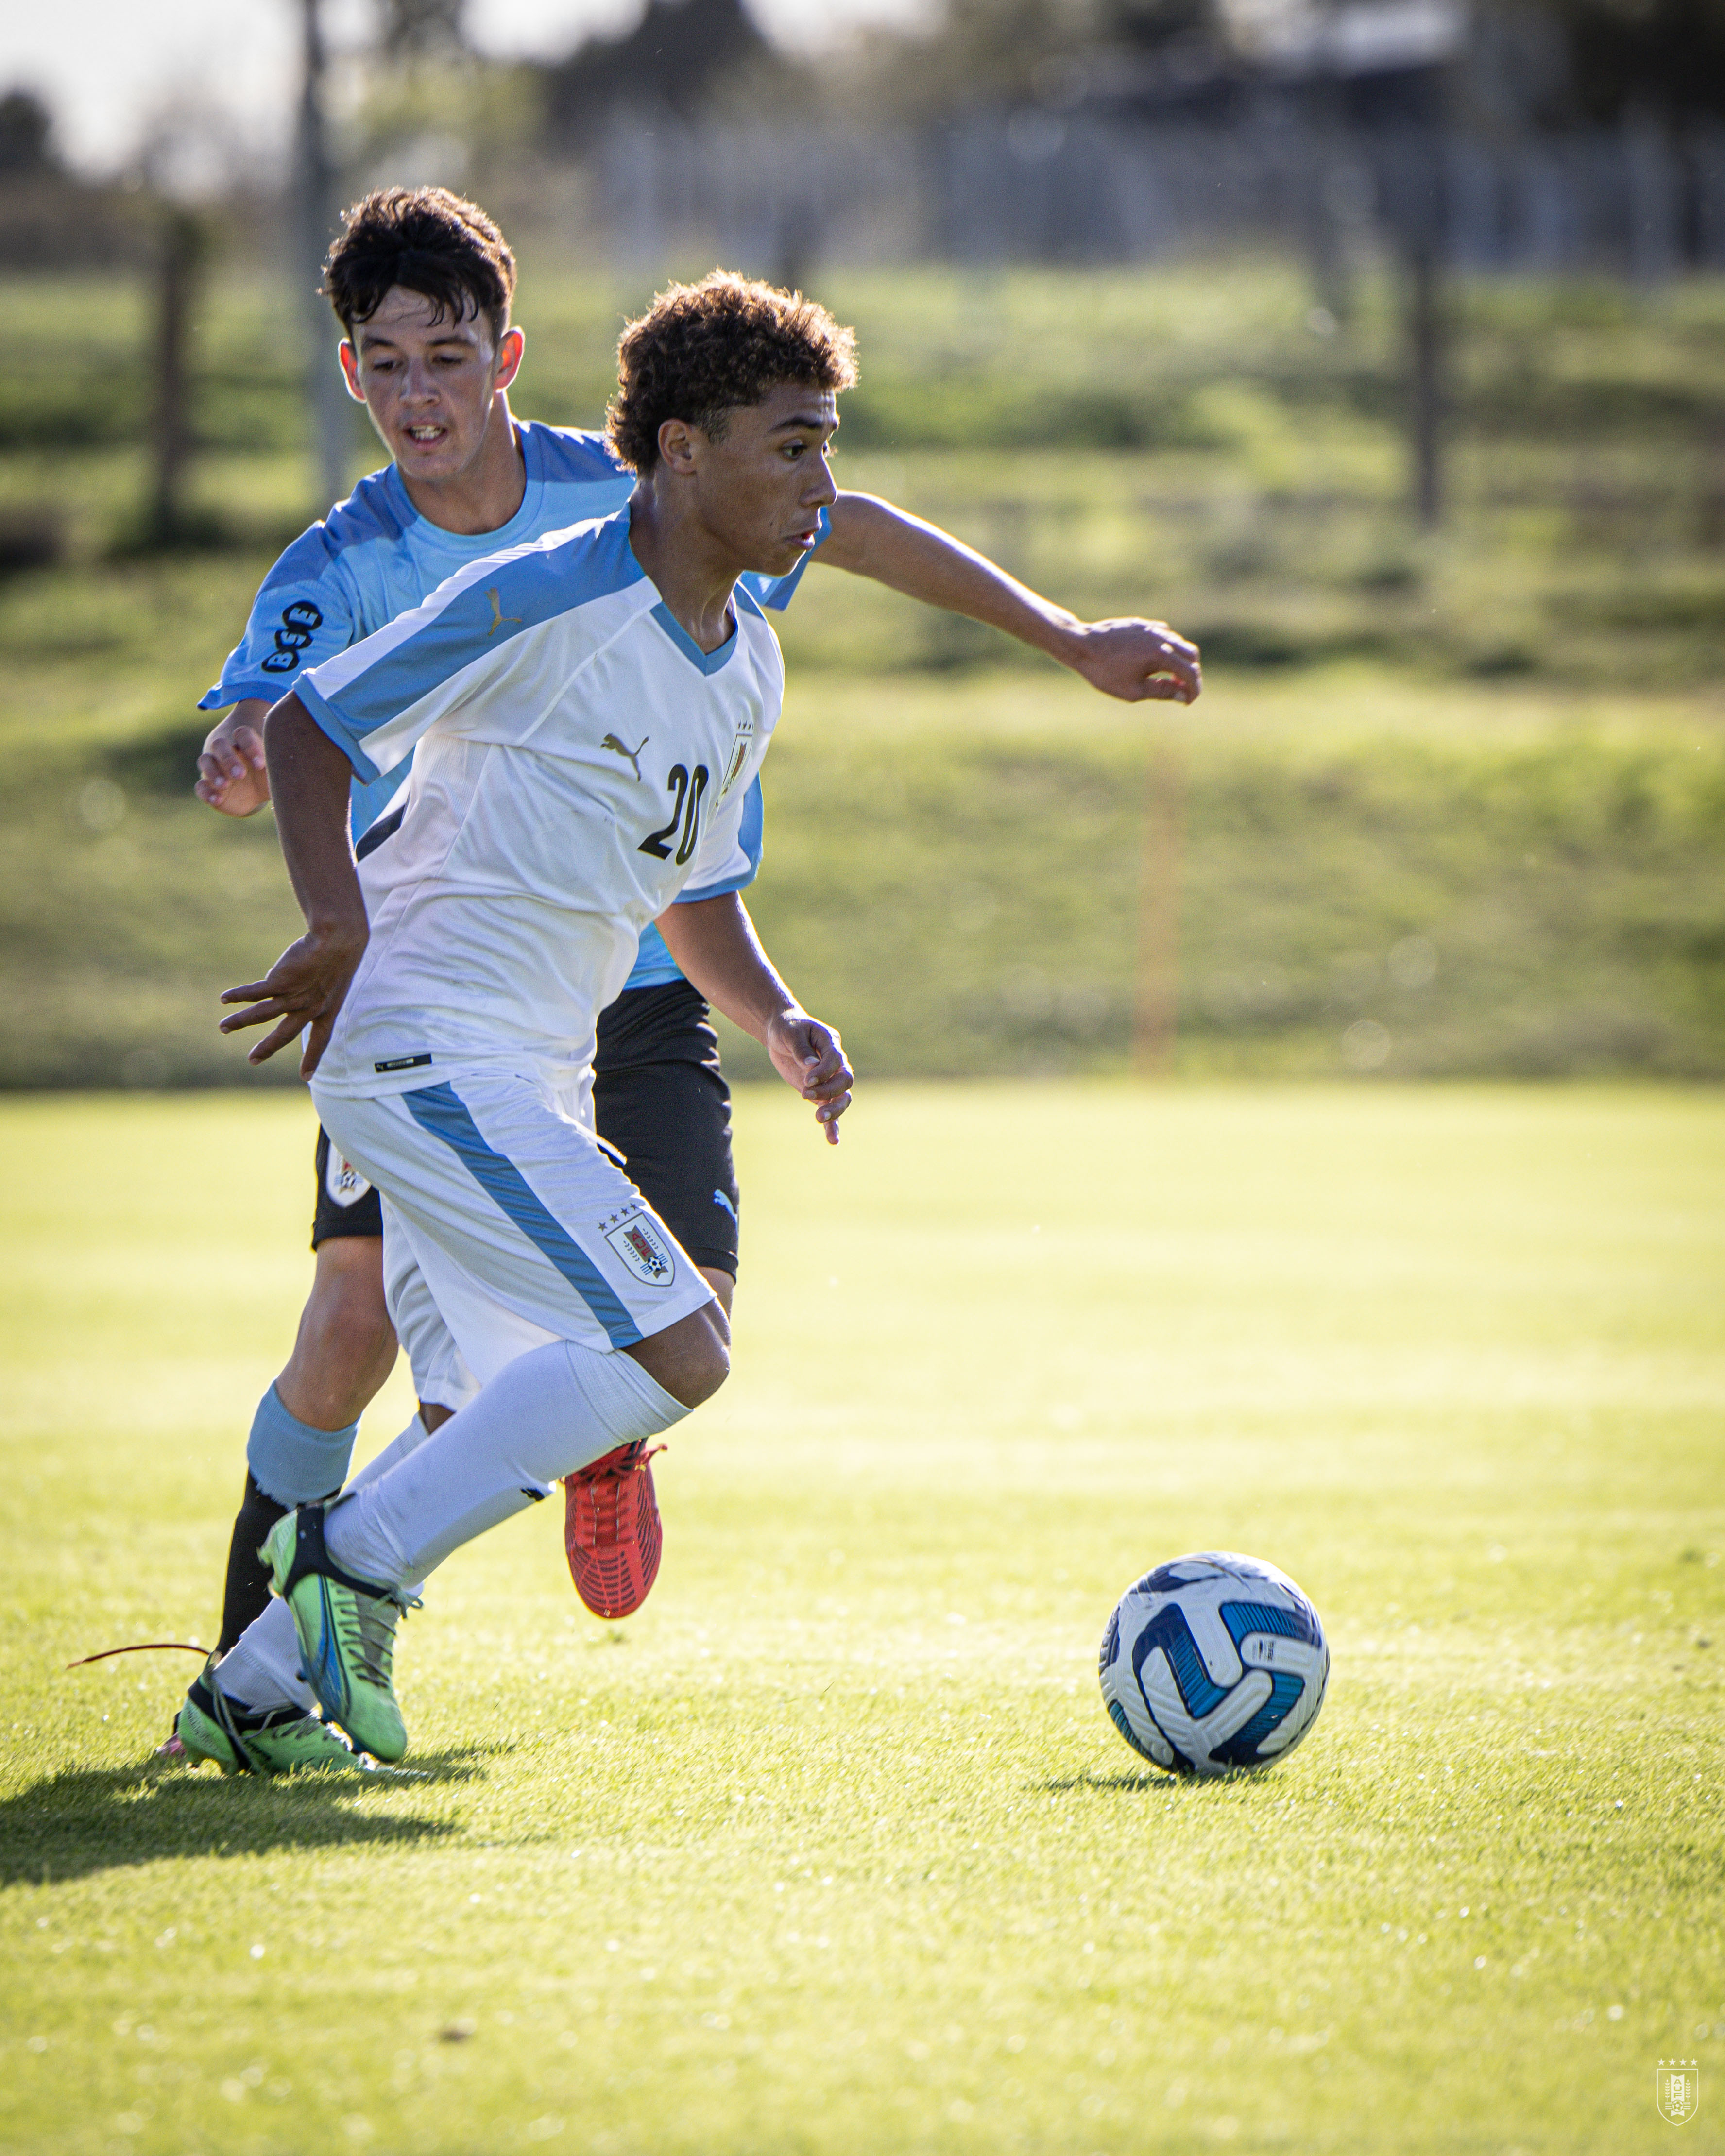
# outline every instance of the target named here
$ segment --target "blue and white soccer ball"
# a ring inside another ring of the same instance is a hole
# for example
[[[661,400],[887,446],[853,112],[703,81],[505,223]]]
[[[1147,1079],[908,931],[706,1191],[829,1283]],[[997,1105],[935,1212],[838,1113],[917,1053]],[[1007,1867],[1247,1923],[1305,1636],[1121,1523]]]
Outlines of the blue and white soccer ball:
[[[1267,1765],[1288,1753],[1312,1727],[1322,1703],[1329,1671],[1329,1651],[1316,1609],[1294,1582],[1276,1567],[1250,1557],[1214,1552],[1188,1555],[1158,1567],[1122,1594],[1105,1633],[1100,1656],[1100,1683],[1108,1712],[1127,1743],[1159,1767],[1178,1773],[1209,1776]]]

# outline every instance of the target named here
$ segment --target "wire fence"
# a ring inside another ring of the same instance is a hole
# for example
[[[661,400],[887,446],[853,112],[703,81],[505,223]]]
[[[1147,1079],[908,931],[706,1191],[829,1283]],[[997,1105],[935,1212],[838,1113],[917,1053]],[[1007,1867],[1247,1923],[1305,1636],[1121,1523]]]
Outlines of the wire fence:
[[[981,116],[942,129],[866,131],[794,126],[769,132],[707,125],[618,122],[603,136],[593,160],[593,200],[607,247],[620,263],[655,263],[696,242],[737,263],[783,271],[808,259],[1127,262],[1175,258],[1255,238],[1304,247],[1321,259],[1371,234],[1401,240],[1457,267],[1540,272],[1599,270],[1654,280],[1692,268],[1725,268],[1725,128],[1699,131],[1679,141],[1652,126],[1497,141],[1454,132],[1327,128],[1277,116],[1225,127],[1181,122],[1132,125],[1036,111]]]

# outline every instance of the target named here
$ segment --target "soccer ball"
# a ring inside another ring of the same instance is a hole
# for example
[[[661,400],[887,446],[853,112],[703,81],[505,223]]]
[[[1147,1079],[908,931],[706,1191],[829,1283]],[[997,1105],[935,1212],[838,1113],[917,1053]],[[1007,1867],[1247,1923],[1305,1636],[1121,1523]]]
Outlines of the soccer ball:
[[[1323,1701],[1329,1671],[1329,1650],[1316,1609],[1291,1579],[1273,1566],[1255,1558],[1213,1551],[1189,1555],[1158,1566],[1125,1592],[1109,1621],[1100,1654],[1100,1683],[1109,1715],[1130,1746],[1164,1769],[1204,1776],[1268,1765],[1293,1748],[1312,1726]]]

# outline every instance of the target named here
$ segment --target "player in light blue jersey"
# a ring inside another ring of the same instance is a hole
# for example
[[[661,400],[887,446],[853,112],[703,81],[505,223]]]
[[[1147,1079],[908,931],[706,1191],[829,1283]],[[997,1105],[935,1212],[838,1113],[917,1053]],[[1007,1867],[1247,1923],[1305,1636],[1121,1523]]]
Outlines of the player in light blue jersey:
[[[313,667],[393,619],[476,560],[618,507],[635,482],[601,435],[514,420],[506,396],[522,361],[524,336],[509,321],[514,265],[506,243],[483,213],[440,190],[388,191],[358,204],[332,254],[327,289],[346,334],[339,352],[351,393],[363,401],[393,459],[286,551],[261,588],[245,634],[203,706],[232,707],[206,742],[197,791],[213,808],[248,815],[269,798],[259,727],[268,705]],[[255,1548],[285,1507],[337,1488],[345,1476],[360,1414],[388,1373],[397,1344],[386,1306],[376,1194],[320,1133],[315,1280],[293,1354],[254,1417],[245,1496],[233,1537],[220,1645],[228,1648],[265,1598]],[[599,1131],[628,1156],[631,1173],[697,1261],[727,1309],[737,1261],[737,1192],[729,1146],[728,1101],[705,1004],[649,926],[625,987],[600,1021],[593,1096]],[[820,515],[811,547],[786,575],[743,580],[769,609],[786,604],[810,557],[1001,627],[1074,668],[1105,692],[1131,699],[1196,693],[1196,652],[1159,623],[1078,623],[936,529],[863,495],[841,495]],[[634,1605],[623,1558],[644,1527],[657,1532],[648,1474],[578,1478],[567,1494],[572,1568],[608,1563],[617,1570],[603,1614]],[[744,803],[737,860],[716,884],[681,894],[710,931],[745,940],[751,933],[739,894],[760,865],[762,824],[758,788]],[[407,763],[352,787],[351,827],[362,854],[391,840]],[[611,753],[634,758],[639,729],[619,728]],[[423,1394],[431,1424],[456,1403]]]

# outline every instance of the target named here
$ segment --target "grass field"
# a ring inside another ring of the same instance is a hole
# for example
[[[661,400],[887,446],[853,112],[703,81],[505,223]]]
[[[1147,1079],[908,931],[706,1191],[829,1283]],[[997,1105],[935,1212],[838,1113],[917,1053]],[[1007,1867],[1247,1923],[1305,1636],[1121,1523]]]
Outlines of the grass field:
[[[1171,718],[1106,701],[1056,669],[865,676],[798,666],[793,638],[790,697],[764,776],[768,808],[767,866],[749,901],[773,953],[809,1005],[837,1023],[870,1075],[1121,1070],[1133,1027],[1151,743],[1172,747],[1186,776],[1179,906],[1179,1065],[1189,1071],[1342,1075],[1349,1028],[1378,1028],[1380,1077],[1637,1072],[1690,1078],[1725,1074],[1725,735],[1715,696],[1420,679],[1362,661],[1266,676],[1216,669],[1197,709]],[[245,570],[228,564],[213,601],[208,572],[179,564],[138,567],[90,593],[64,572],[0,593],[0,632],[16,656],[0,702],[0,1087],[244,1084],[241,1055],[213,1030],[220,988],[257,976],[300,927],[268,814],[239,825],[205,811],[187,791],[202,724],[184,717],[215,663],[217,601],[243,607]],[[810,608],[851,578],[812,573]],[[733,1037],[735,1067],[759,1072],[764,1059]],[[1398,972],[1399,945],[1425,952],[1425,968]]]
[[[37,2155],[493,2152],[534,2143],[614,2156],[1247,2151],[1609,2156],[1665,2145],[1653,2082],[1661,2059],[1700,2061],[1703,2103],[1681,2146],[1725,2148],[1721,1655],[1725,1653],[1725,1110],[1715,1095],[1585,1089],[1137,1089],[1096,1084],[870,1090],[830,1155],[786,1099],[746,1091],[738,1133],[747,1213],[737,1376],[661,1462],[669,1554],[652,1602],[625,1627],[598,1626],[573,1602],[548,1506],[457,1556],[403,1635],[401,1682],[424,1781],[360,1789],[145,1774],[192,1658],[131,1658],[65,1674],[71,1656],[129,1639],[208,1636],[249,1407],[285,1349],[302,1286],[309,1111],[285,1096],[14,1101],[0,1109],[5,1529],[0,2148]],[[1153,1559],[1205,1545],[1255,1550],[1289,1568],[1324,1612],[1336,1656],[1330,1701],[1304,1748],[1264,1777],[1189,1788],[1140,1770],[1101,1712],[1093,1657],[1113,1597]],[[406,1417],[399,1376],[367,1426],[376,1443]]]

